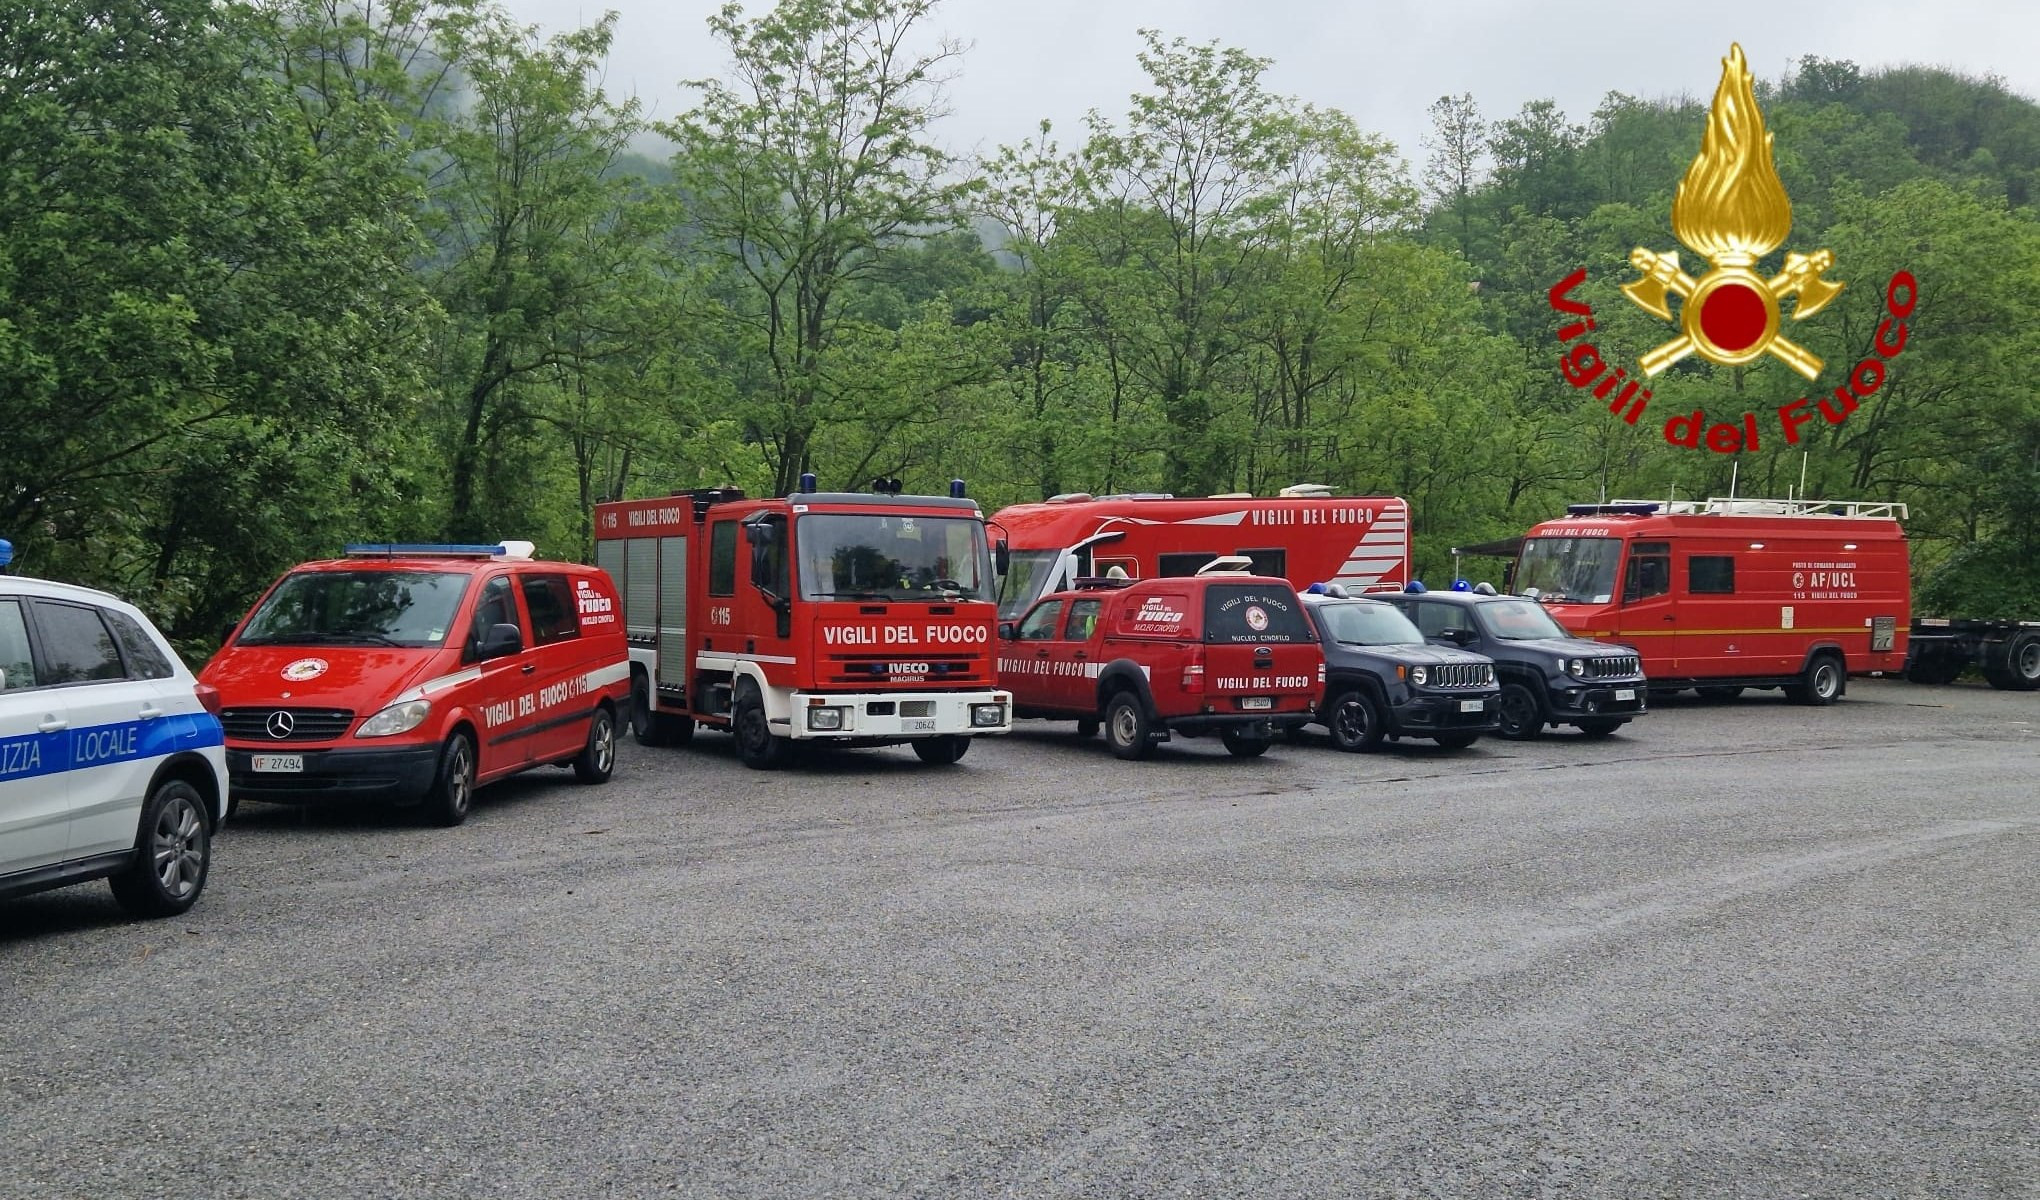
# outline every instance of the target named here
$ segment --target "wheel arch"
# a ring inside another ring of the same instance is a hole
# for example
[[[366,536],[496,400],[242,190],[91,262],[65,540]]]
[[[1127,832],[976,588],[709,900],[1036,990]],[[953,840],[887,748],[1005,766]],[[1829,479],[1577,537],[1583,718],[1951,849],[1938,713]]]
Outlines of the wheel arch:
[[[1159,719],[1148,676],[1138,664],[1129,659],[1118,659],[1107,664],[1101,669],[1094,695],[1094,703],[1101,717],[1108,698],[1116,691],[1127,690],[1134,692],[1149,720]]]
[[[224,819],[228,797],[215,773],[211,762],[198,753],[184,752],[167,757],[157,768],[150,780],[145,796],[151,795],[166,782],[179,781],[189,784],[199,793],[205,804],[210,832],[216,832]]]

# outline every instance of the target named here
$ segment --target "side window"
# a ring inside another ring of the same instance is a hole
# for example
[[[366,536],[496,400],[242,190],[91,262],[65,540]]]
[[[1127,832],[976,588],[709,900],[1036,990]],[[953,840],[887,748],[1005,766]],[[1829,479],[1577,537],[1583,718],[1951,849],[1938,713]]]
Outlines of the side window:
[[[4,680],[0,680],[0,690],[11,691],[35,687],[38,683],[34,670],[31,650],[20,602],[10,599],[0,601],[0,670],[5,672]]]
[[[126,674],[113,638],[96,609],[58,602],[31,601],[44,655],[37,675],[44,684],[64,684],[121,679]]]
[[[1118,578],[1141,579],[1139,564],[1136,559],[1124,557],[1108,558],[1100,557],[1096,563],[1098,572],[1107,578]],[[1111,575],[1115,568],[1120,572],[1119,576]]]
[[[479,598],[471,631],[469,646],[470,653],[478,649],[489,629],[498,624],[510,624],[522,627],[515,605],[510,577],[499,576],[489,581]]]
[[[1216,558],[1217,554],[1200,552],[1163,554],[1158,557],[1158,577],[1165,578],[1189,577]]]
[[[175,674],[174,667],[154,641],[138,622],[124,614],[113,610],[102,610],[102,614],[111,627],[126,658],[128,678],[146,680],[170,678]]]
[[[1689,559],[1688,591],[1692,594],[1733,594],[1735,590],[1734,583],[1734,558],[1730,556],[1696,556]]]
[[[710,534],[708,593],[714,596],[732,596],[735,592],[737,524],[733,519],[713,523]]]
[[[1422,634],[1427,638],[1441,636],[1451,630],[1472,628],[1466,615],[1453,605],[1418,601],[1410,605],[1410,614]]]
[[[1286,550],[1278,548],[1265,548],[1263,549],[1241,549],[1235,552],[1250,559],[1254,574],[1273,578],[1287,578]]]
[[[565,575],[522,575],[521,580],[526,607],[531,619],[534,645],[543,645],[576,638],[579,634],[578,616],[572,594]]]
[[[1018,639],[1024,641],[1053,640],[1064,605],[1063,601],[1055,600],[1041,604],[1029,613],[1018,629]]]
[[[760,522],[771,531],[770,539],[764,546],[762,572],[751,580],[754,585],[761,586],[780,598],[791,596],[790,566],[788,552],[788,522],[784,516],[772,515]]]
[[[1623,601],[1628,604],[1654,596],[1669,594],[1670,589],[1670,548],[1668,542],[1637,542],[1632,545],[1625,579]]]
[[[1065,640],[1076,641],[1088,640],[1095,631],[1103,600],[1093,599],[1081,599],[1070,604],[1070,612],[1064,635]]]

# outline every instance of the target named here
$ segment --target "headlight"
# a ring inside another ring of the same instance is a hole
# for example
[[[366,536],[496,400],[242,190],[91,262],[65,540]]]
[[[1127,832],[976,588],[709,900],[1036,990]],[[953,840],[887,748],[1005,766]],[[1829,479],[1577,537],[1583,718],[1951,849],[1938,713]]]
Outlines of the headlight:
[[[367,720],[357,732],[355,736],[368,738],[391,736],[411,731],[424,721],[431,711],[429,700],[419,699],[392,705],[382,710]]]
[[[1575,658],[1561,663],[1566,672],[1576,677],[1584,675],[1585,669],[1585,663],[1583,659]]]
[[[1482,679],[1483,684],[1491,686],[1496,682],[1496,677],[1493,665],[1489,664],[1483,668]]]
[[[1428,681],[1428,668],[1421,666],[1411,669],[1410,678],[1413,685],[1421,687],[1426,685]]]
[[[808,729],[818,731],[837,731],[843,729],[844,709],[840,707],[815,707],[808,709]]]
[[[972,725],[976,727],[997,727],[1005,722],[1005,705],[994,703],[992,704],[974,704],[971,709]]]

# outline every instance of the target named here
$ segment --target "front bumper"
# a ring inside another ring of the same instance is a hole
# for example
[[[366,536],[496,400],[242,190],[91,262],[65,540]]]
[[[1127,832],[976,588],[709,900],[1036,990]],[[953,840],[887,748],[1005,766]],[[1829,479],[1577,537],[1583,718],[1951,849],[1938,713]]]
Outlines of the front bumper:
[[[1159,724],[1169,731],[1194,736],[1212,733],[1235,732],[1252,736],[1270,737],[1280,730],[1303,726],[1315,718],[1309,710],[1285,712],[1247,712],[1241,711],[1195,714],[1161,719]]]
[[[1563,723],[1579,720],[1627,719],[1647,712],[1647,685],[1645,679],[1639,678],[1633,681],[1597,682],[1590,684],[1579,682],[1553,687],[1550,691],[1553,722]]]
[[[920,737],[1009,733],[1013,725],[1013,700],[1010,692],[1001,690],[953,692],[791,693],[789,720],[783,725],[773,721],[773,732],[797,740],[841,740],[846,739],[909,740]],[[973,720],[973,709],[997,704],[1000,718],[993,724],[979,724]],[[812,716],[817,710],[836,710],[833,720]]]
[[[1440,693],[1425,692],[1412,694],[1403,704],[1392,707],[1388,716],[1392,733],[1418,735],[1436,732],[1461,733],[1488,733],[1498,731],[1500,723],[1497,689],[1481,691]],[[1477,701],[1479,708],[1468,712],[1464,704]]]
[[[412,801],[423,797],[437,773],[440,750],[437,744],[369,749],[311,749],[284,745],[263,746],[259,751],[229,745],[226,750],[231,793],[239,798],[282,803],[330,800],[383,800]],[[251,759],[256,755],[297,755],[303,759],[302,772],[254,772]]]

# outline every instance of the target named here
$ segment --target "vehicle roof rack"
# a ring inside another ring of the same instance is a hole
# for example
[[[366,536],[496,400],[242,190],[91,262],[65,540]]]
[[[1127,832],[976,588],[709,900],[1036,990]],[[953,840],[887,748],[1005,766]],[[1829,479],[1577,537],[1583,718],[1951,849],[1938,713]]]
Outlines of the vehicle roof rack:
[[[1136,581],[1129,578],[1117,578],[1101,576],[1083,576],[1075,579],[1072,590],[1114,590],[1129,587]]]
[[[1901,502],[1791,499],[1787,500],[1733,497],[1710,497],[1704,500],[1614,500],[1602,505],[1569,505],[1569,515],[1588,515],[1581,510],[1594,509],[1604,512],[1662,512],[1667,515],[1758,515],[1904,521],[1909,519],[1907,505]]]

